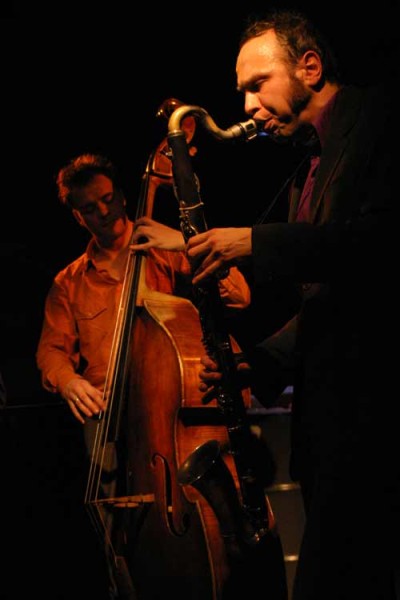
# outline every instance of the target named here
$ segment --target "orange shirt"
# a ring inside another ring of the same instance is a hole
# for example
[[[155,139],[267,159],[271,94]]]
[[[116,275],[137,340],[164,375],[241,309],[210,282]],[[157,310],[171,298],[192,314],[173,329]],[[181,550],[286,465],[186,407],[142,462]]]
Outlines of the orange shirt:
[[[43,325],[36,356],[38,368],[41,372],[43,387],[54,393],[59,392],[73,377],[82,376],[95,386],[101,389],[105,381],[123,281],[118,281],[103,269],[98,268],[94,259],[93,240],[88,245],[86,252],[57,274],[46,298]],[[147,252],[146,267],[146,283],[149,288],[166,293],[174,293],[178,274],[190,277],[190,265],[184,253],[152,249]],[[232,267],[227,278],[219,282],[220,292],[226,306],[239,309],[248,306],[250,299],[250,292],[244,277],[237,268]]]

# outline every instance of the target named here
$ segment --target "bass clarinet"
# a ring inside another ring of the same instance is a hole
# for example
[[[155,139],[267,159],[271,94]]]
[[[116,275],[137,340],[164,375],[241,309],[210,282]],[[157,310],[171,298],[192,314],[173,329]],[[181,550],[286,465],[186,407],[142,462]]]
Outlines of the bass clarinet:
[[[194,288],[195,304],[198,310],[205,350],[217,363],[222,377],[213,390],[213,396],[205,395],[204,404],[215,398],[228,432],[229,450],[234,462],[238,479],[238,490],[232,475],[222,457],[220,445],[215,439],[206,442],[192,452],[180,467],[178,474],[179,483],[183,486],[191,485],[201,493],[215,512],[225,544],[227,555],[233,570],[237,569],[244,575],[258,573],[264,583],[269,580],[269,600],[287,600],[287,588],[283,552],[273,512],[264,488],[259,461],[255,460],[259,451],[249,421],[237,370],[237,363],[223,313],[224,309],[219,290],[218,279],[227,275],[226,271]],[[238,123],[225,130],[219,128],[206,110],[198,106],[183,105],[173,111],[168,120],[168,140],[174,183],[174,189],[179,205],[181,230],[186,242],[192,236],[207,230],[198,179],[193,170],[188,145],[181,124],[185,116],[192,115],[218,140],[253,139],[258,135],[256,123],[253,119]]]

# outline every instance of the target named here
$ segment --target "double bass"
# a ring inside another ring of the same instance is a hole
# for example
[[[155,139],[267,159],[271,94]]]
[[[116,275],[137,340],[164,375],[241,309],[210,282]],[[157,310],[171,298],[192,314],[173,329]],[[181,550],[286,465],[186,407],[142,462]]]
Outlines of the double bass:
[[[238,532],[243,530],[241,499],[243,491],[224,416],[217,398],[205,400],[198,388],[200,359],[204,352],[204,333],[198,309],[190,299],[148,289],[146,282],[146,255],[132,252],[127,264],[104,393],[107,407],[99,417],[96,439],[92,451],[85,503],[94,526],[107,553],[107,559],[112,564],[121,596],[130,600],[155,600],[169,594],[175,600],[231,600],[238,592],[257,593],[261,582],[268,591],[267,570],[272,580],[270,600],[286,600],[287,595],[282,553],[269,564],[272,555],[269,547],[260,557],[254,547],[243,554],[243,544],[238,543]],[[149,158],[144,172],[136,217],[151,216],[158,189],[165,187],[176,188],[170,142],[166,138]],[[190,145],[195,129],[195,118],[189,114],[179,120],[189,156],[197,150]],[[105,494],[110,463],[110,447],[117,453],[117,485],[112,494]],[[274,540],[274,554],[279,540],[271,507],[266,499],[268,537]],[[165,102],[158,113],[170,116],[183,104],[171,98]],[[243,408],[251,406],[250,389],[242,390]],[[193,461],[198,471],[193,477]],[[110,517],[115,526],[108,527]]]

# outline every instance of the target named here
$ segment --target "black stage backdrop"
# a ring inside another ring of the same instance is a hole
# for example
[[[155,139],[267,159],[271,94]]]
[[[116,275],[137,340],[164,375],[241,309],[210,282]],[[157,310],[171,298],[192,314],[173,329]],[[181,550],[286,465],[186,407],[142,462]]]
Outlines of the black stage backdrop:
[[[32,356],[39,332],[44,296],[54,274],[83,250],[88,237],[57,199],[54,179],[59,168],[72,157],[85,151],[105,153],[119,168],[133,217],[147,158],[167,134],[167,121],[155,116],[163,101],[171,97],[205,108],[221,129],[245,119],[241,95],[235,90],[235,60],[238,37],[248,15],[260,12],[266,3],[246,3],[246,7],[224,9],[195,3],[190,9],[144,7],[128,16],[128,7],[113,3],[108,6],[91,2],[57,4],[51,9],[16,1],[12,6],[16,18],[1,19],[0,47],[2,56],[1,109],[1,172],[2,212],[0,246],[2,265],[1,323],[2,329],[1,362],[11,401],[28,393],[38,383]],[[263,139],[247,144],[227,144],[218,142],[197,127],[195,140],[198,151],[193,165],[199,177],[209,226],[250,225],[255,222],[297,163],[297,154]],[[321,24],[337,49],[345,76],[360,79],[395,74],[394,58],[397,39],[394,3],[384,0],[374,12],[359,8],[359,15],[348,15],[348,4],[343,0],[315,8],[315,3],[305,1],[298,4]],[[276,220],[285,216],[285,203],[283,199],[269,218]],[[8,374],[11,362],[17,364],[19,376]],[[170,214],[176,216],[177,206],[172,198]]]
[[[1,226],[0,249],[2,287],[0,312],[1,324],[0,367],[9,397],[2,418],[2,473],[5,522],[12,526],[6,539],[7,559],[3,599],[18,600],[33,591],[45,598],[91,597],[77,592],[77,586],[92,591],[99,558],[85,534],[86,522],[81,511],[83,454],[80,428],[56,398],[42,392],[34,357],[41,324],[44,299],[54,274],[83,251],[88,237],[57,199],[54,179],[59,168],[72,157],[83,152],[103,152],[118,165],[127,196],[130,213],[133,217],[147,158],[167,134],[167,123],[155,115],[165,99],[173,98],[205,108],[221,129],[245,119],[241,97],[235,90],[235,60],[238,37],[249,14],[261,12],[269,4],[246,2],[244,9],[201,4],[146,6],[90,3],[54,3],[54,8],[16,2],[4,10],[0,21],[1,83]],[[248,144],[222,144],[197,129],[194,167],[199,177],[209,227],[247,225],[254,223],[298,163],[296,151],[278,147],[262,138]],[[346,77],[360,80],[387,75],[394,78],[397,41],[395,3],[385,0],[372,9],[351,7],[351,16],[349,2],[304,2],[296,4],[317,20],[336,46]],[[273,314],[282,304],[282,291],[272,291],[267,312],[263,304],[264,325],[257,311],[247,317],[245,330],[257,319],[259,333],[272,327],[265,312]],[[269,217],[274,221],[285,217],[285,205],[282,201]],[[178,209],[172,198],[171,219]]]

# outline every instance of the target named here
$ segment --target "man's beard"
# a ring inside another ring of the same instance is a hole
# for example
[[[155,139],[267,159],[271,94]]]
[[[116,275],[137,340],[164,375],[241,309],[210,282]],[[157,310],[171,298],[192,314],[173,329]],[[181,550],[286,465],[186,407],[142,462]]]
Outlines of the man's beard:
[[[315,129],[311,124],[296,124],[295,129],[286,135],[281,134],[279,130],[276,132],[266,133],[267,137],[276,143],[282,145],[313,145],[318,138]],[[290,90],[290,96],[288,103],[290,108],[291,114],[286,117],[280,116],[280,122],[289,125],[293,122],[293,116],[298,117],[301,112],[307,107],[311,97],[311,92],[304,86],[302,82],[295,77],[291,72],[290,81],[291,85]]]
[[[306,108],[311,98],[311,93],[292,73],[291,78],[291,97],[289,103],[292,113],[298,117],[301,112]],[[302,144],[304,145],[313,144],[317,136],[315,129],[311,124],[300,124],[287,141],[289,141],[293,144]]]

